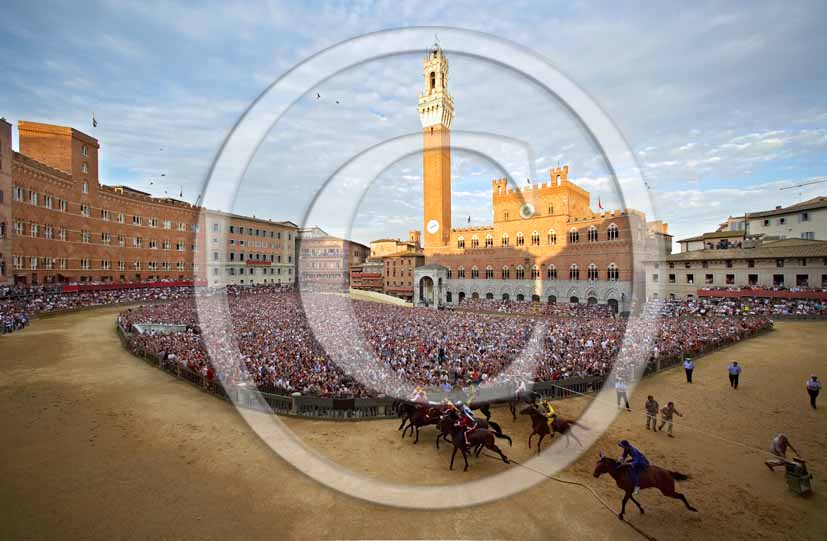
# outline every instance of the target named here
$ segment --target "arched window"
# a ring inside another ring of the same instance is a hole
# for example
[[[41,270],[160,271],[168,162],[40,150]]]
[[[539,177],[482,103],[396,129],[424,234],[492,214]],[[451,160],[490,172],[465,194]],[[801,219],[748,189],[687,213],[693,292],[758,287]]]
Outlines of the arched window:
[[[609,281],[617,281],[619,278],[619,271],[617,265],[614,263],[609,263],[607,277]]]
[[[524,268],[521,264],[516,267],[516,279],[524,279],[525,277],[525,273]]]
[[[447,267],[447,279],[451,279],[452,277],[452,269],[449,267]]]
[[[509,279],[510,277],[510,268],[507,266],[503,266],[501,270],[501,278],[504,279]]]
[[[473,235],[471,241],[471,248],[478,248],[479,246],[479,240],[477,236],[478,235]]]
[[[485,278],[488,279],[493,279],[493,267],[490,265],[488,265],[485,270]]]
[[[471,278],[474,279],[478,279],[479,277],[479,270],[477,266],[475,265],[474,265],[471,270]]]
[[[459,266],[457,270],[457,278],[462,279],[466,278],[465,277],[465,270],[463,266]]]
[[[568,237],[568,242],[571,244],[576,244],[579,240],[579,233],[577,229],[576,228],[572,228],[569,232]]]
[[[524,246],[524,236],[521,231],[516,234],[516,246]]]
[[[505,210],[503,214],[504,220],[508,220],[509,218],[509,211],[507,210]]]
[[[598,280],[598,270],[596,264],[592,263],[590,263],[588,267],[588,280]]]
[[[531,278],[534,279],[538,279],[540,276],[540,270],[538,266],[537,265],[533,265],[531,269]]]
[[[557,271],[556,267],[552,264],[548,266],[547,271],[547,279],[550,280],[556,280],[557,278]]]
[[[457,247],[463,249],[465,248],[465,241],[464,237],[460,236],[457,240]]]
[[[607,233],[607,237],[610,241],[619,239],[619,228],[615,223],[611,223],[608,227]]]
[[[549,245],[556,245],[557,241],[557,237],[556,233],[554,229],[550,229],[548,232],[547,237],[547,241]]]
[[[490,234],[488,234],[485,239],[485,247],[488,248],[492,248],[493,246],[493,236]]]
[[[579,280],[579,269],[577,265],[573,263],[570,267],[570,280]]]
[[[533,230],[531,238],[531,242],[532,246],[539,246],[540,244],[540,237],[538,232]]]
[[[430,90],[434,90],[436,85],[436,79],[435,72],[431,72],[430,75]]]
[[[488,300],[493,300],[494,296],[493,293],[489,292],[487,292],[485,298]]]
[[[509,245],[509,235],[507,234],[503,234],[501,238],[501,243],[503,247],[508,247]]]
[[[590,242],[596,242],[598,239],[598,233],[597,228],[593,225],[588,228],[588,234],[587,234],[589,243]]]

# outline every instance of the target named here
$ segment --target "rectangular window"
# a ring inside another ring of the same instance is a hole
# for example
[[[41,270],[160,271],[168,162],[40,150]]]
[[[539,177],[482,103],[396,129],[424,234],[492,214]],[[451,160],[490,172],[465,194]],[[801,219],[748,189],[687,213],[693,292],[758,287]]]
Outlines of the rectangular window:
[[[808,240],[815,240],[815,237],[814,232],[802,232],[801,235],[801,239]]]
[[[755,266],[755,260],[753,259],[748,259],[747,262],[748,268],[754,268]]]
[[[704,281],[705,285],[710,285],[714,283],[714,278],[713,274],[705,274],[705,279]]]
[[[776,287],[782,287],[784,284],[784,275],[782,274],[774,274],[773,277],[773,285]]]
[[[809,213],[807,212],[802,212],[800,216],[800,220],[801,222],[805,222],[809,221]]]
[[[689,284],[694,284],[694,274],[687,274],[686,277],[686,283]]]
[[[784,267],[784,259],[780,258],[778,259],[776,259],[776,267],[780,268]]]
[[[670,284],[675,284],[676,282],[676,275],[674,274],[669,274],[669,275],[668,279]]]
[[[735,275],[733,274],[727,274],[725,279],[725,283],[728,285],[732,285],[735,284]]]
[[[652,274],[652,282],[658,282],[659,280],[659,276],[656,272],[655,274]]]
[[[770,221],[769,219],[765,219],[764,221],[763,219],[763,226],[765,227],[769,227],[770,225]]]
[[[30,202],[33,206],[38,204],[38,193],[34,191],[30,191]]]
[[[15,201],[23,201],[24,199],[24,190],[22,187],[16,186],[13,189],[13,197]]]
[[[777,223],[779,224],[777,225],[784,225],[786,223],[786,219],[782,217],[783,218],[779,218]]]

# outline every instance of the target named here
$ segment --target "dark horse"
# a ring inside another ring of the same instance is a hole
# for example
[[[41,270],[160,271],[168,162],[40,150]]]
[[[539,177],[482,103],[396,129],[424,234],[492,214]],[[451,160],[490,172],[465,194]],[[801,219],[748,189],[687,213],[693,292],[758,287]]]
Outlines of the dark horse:
[[[427,405],[418,405],[413,411],[409,413],[407,417],[403,419],[402,425],[400,425],[400,430],[406,421],[410,422],[404,429],[402,433],[402,439],[406,434],[410,429],[412,437],[416,432],[416,437],[414,443],[418,443],[419,435],[419,429],[424,426],[435,425],[439,423],[442,413],[439,408]]]
[[[453,426],[456,420],[457,412],[451,411],[442,417],[441,422],[453,428],[452,436],[451,440],[454,447],[451,458],[449,469],[453,470],[453,464],[457,450],[461,450],[465,464],[464,471],[468,470],[468,463],[467,456],[473,449],[477,449],[477,455],[484,447],[497,453],[507,465],[509,463],[508,459],[498,447],[495,443],[495,434],[490,430],[478,427],[471,431],[468,435],[468,442],[467,444],[463,428]]]
[[[522,415],[530,415],[532,422],[532,432],[529,437],[528,442],[529,450],[531,447],[531,441],[534,435],[540,436],[537,446],[538,455],[541,451],[541,445],[543,440],[550,432],[546,416],[534,405],[530,405],[519,412]],[[556,433],[566,436],[566,445],[568,448],[570,436],[582,447],[582,444],[571,429],[574,425],[587,430],[587,428],[573,420],[569,420],[558,416],[553,424]]]
[[[515,394],[513,399],[508,402],[509,408],[512,414],[513,420],[516,421],[517,417],[517,404],[524,403],[528,405],[533,405],[540,399],[541,395],[533,391],[526,390]]]
[[[675,481],[688,480],[688,476],[679,472],[667,470],[650,464],[639,476],[639,485],[641,489],[658,488],[664,496],[681,500],[686,506],[689,511],[698,512],[695,508],[690,505],[683,494],[675,491]],[[634,487],[632,479],[629,473],[630,466],[608,457],[603,457],[602,453],[593,473],[596,479],[606,472],[614,479],[618,487],[625,492],[622,502],[622,508],[617,518],[623,520],[627,501],[630,499],[637,505],[642,515],[645,511],[633,495]]]
[[[445,412],[442,416],[437,425],[440,432],[436,439],[436,446],[439,450],[439,442],[440,438],[444,439],[449,442],[448,435],[453,437],[454,427],[456,420],[456,412]],[[477,419],[477,427],[480,428],[491,430],[497,438],[506,439],[509,443],[509,447],[513,446],[511,437],[504,433],[498,423],[489,420]],[[475,449],[477,457],[482,447]]]

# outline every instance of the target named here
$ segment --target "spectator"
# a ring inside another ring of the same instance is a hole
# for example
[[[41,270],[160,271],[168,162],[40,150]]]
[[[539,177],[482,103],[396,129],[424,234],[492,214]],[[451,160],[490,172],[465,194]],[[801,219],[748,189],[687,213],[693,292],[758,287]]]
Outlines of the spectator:
[[[651,430],[657,431],[657,418],[659,407],[659,405],[652,395],[649,395],[645,404],[646,416],[646,429],[649,430],[651,424]]]
[[[806,381],[805,385],[810,398],[810,403],[812,408],[816,410],[816,399],[819,394],[821,386],[821,383],[816,375],[812,374],[810,378]]]
[[[694,362],[691,358],[687,357],[684,361],[684,366],[686,377],[686,382],[692,384],[692,376],[694,369]]]
[[[737,361],[733,361],[728,367],[728,370],[730,385],[732,388],[737,390],[739,382],[739,378],[741,371],[741,367]]]

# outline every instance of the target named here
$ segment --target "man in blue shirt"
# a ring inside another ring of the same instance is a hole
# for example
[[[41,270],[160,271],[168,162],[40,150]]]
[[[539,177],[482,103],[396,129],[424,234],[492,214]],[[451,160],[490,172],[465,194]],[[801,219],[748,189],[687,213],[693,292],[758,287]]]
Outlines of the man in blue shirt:
[[[649,463],[645,456],[639,450],[632,446],[628,440],[621,440],[618,445],[624,450],[619,462],[629,464],[631,476],[634,486],[633,495],[637,495],[640,490],[640,484],[639,480],[640,474],[648,467]],[[629,458],[628,462],[625,460]]]
[[[687,357],[684,361],[684,365],[686,376],[687,383],[692,383],[692,375],[694,368],[694,363],[691,358]]]
[[[732,388],[737,390],[739,382],[739,376],[741,372],[741,367],[737,361],[733,361],[728,367],[729,378],[730,384]]]

